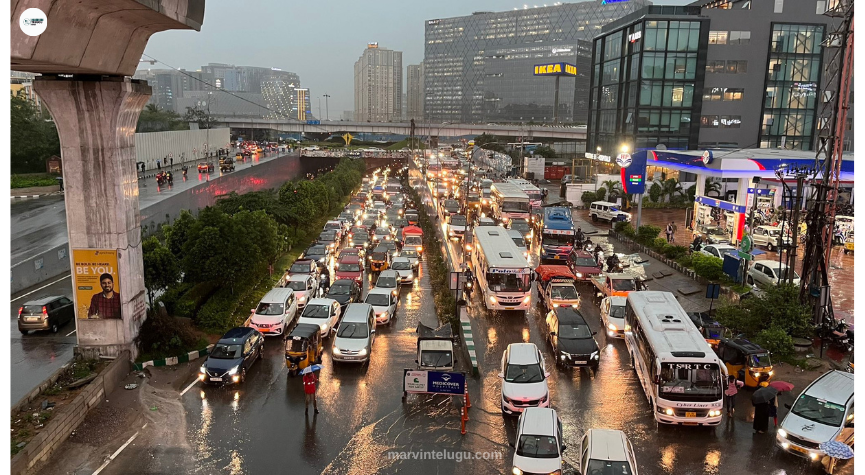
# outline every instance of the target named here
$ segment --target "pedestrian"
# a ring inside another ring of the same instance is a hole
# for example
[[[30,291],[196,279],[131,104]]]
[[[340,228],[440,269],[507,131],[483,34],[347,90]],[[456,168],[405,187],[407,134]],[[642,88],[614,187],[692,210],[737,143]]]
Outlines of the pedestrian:
[[[675,243],[675,236],[677,232],[677,224],[676,226],[675,222],[671,222],[672,229],[671,238],[671,242]]]
[[[767,400],[767,402],[758,403],[754,404],[754,415],[753,428],[755,432],[760,434],[765,433],[768,429],[768,420],[770,416],[770,404]]]
[[[156,162],[158,170],[162,171],[161,170],[161,164],[160,160],[156,160],[158,161]]]
[[[170,157],[170,165],[173,169],[173,157],[174,156]]]
[[[773,423],[774,423],[773,427],[777,427],[778,423],[777,416],[777,397],[772,399],[769,403],[769,417],[773,418]],[[768,421],[767,424],[768,427]]]
[[[731,374],[728,378],[728,385],[725,391],[725,406],[728,417],[733,417],[735,409],[735,401],[738,390],[744,386],[744,383]]]
[[[305,412],[308,413],[309,402],[312,401],[314,408],[314,414],[319,414],[317,407],[316,390],[317,392],[317,378],[314,372],[311,371],[303,375],[303,383],[305,395]]]
[[[666,238],[669,244],[672,240],[672,234],[673,232],[672,223],[668,224],[665,230]]]

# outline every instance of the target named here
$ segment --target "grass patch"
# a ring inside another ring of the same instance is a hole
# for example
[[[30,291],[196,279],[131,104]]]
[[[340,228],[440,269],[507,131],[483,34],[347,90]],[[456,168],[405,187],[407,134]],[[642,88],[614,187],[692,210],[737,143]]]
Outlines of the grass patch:
[[[11,175],[11,189],[35,187],[51,186],[58,185],[59,183],[55,175],[45,173],[43,174]]]

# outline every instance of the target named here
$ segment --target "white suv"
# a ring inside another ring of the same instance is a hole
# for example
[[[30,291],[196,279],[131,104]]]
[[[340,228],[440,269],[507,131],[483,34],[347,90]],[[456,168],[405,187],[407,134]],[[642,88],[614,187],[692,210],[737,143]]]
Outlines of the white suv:
[[[593,222],[597,222],[599,220],[609,221],[611,223],[617,221],[631,222],[631,214],[620,210],[620,205],[615,203],[599,201],[595,202],[591,203],[589,212]]]
[[[531,473],[536,474],[541,473],[560,474],[563,468],[562,463],[562,454],[565,449],[562,424],[555,410],[550,408],[528,408],[520,415],[514,446],[515,450],[513,462],[512,474],[519,475]]]
[[[610,473],[621,474],[638,475],[636,460],[632,446],[623,431],[604,429],[591,429],[581,438],[579,456],[580,464],[579,473],[590,475],[596,473],[605,474]]]
[[[550,397],[547,379],[549,375],[545,367],[544,359],[538,347],[532,343],[515,343],[509,345],[503,354],[499,376],[502,380],[501,391],[501,409],[504,414],[512,414],[519,413],[530,407],[550,407]]]
[[[285,283],[285,287],[293,290],[297,300],[297,305],[298,309],[303,309],[308,302],[318,296],[319,288],[315,278],[312,276],[304,274],[300,275],[292,275]]]
[[[294,321],[297,315],[297,304],[293,289],[287,288],[274,288],[265,295],[255,309],[252,309],[252,313],[249,326],[257,330],[265,335],[285,335],[287,329]]]

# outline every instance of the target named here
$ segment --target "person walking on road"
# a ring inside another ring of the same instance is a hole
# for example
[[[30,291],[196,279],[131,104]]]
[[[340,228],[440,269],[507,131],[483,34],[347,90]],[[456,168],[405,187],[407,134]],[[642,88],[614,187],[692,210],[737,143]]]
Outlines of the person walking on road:
[[[675,243],[675,236],[677,232],[677,224],[676,226],[675,222],[671,222],[672,233],[671,234],[671,242]]]
[[[666,239],[669,244],[672,240],[672,236],[673,230],[672,223],[668,224],[665,230],[666,238]]]
[[[160,160],[156,160],[158,161],[156,162],[158,170],[162,171],[161,170],[161,164]]]
[[[770,415],[770,402],[754,403],[754,415],[753,428],[755,432],[760,434],[765,433],[768,429],[768,422]]]
[[[738,380],[735,376],[731,375],[728,378],[728,385],[725,391],[725,406],[728,417],[733,417],[735,409],[735,401],[738,390],[744,386],[743,382]]]
[[[319,414],[317,407],[316,391],[317,391],[317,378],[314,372],[311,371],[303,375],[303,383],[305,395],[305,412],[308,413],[309,402],[312,401],[314,408],[314,414]]]

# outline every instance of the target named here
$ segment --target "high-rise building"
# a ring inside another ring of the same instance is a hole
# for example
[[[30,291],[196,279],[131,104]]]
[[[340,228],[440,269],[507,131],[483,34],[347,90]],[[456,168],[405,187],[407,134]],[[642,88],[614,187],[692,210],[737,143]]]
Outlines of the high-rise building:
[[[261,83],[261,92],[264,98],[269,111],[266,117],[275,119],[286,118],[293,118],[297,117],[297,97],[295,93],[295,89],[300,86],[300,80],[297,74],[273,68],[269,75],[265,76]]]
[[[835,88],[825,70],[834,50],[823,45],[840,20],[824,15],[828,3],[808,0],[778,0],[774,2],[756,2],[745,0],[711,0],[680,7],[648,7],[628,17],[608,25],[594,42],[592,88],[587,150],[603,149],[615,152],[623,143],[634,149],[655,149],[659,144],[668,149],[754,148],[815,149],[818,126],[817,116],[822,104],[819,91]],[[846,149],[853,149],[851,135],[844,145]]]
[[[357,121],[380,122],[400,121],[402,113],[402,52],[381,48],[375,43],[369,43],[367,48],[363,53],[354,66],[354,89],[355,117]]]
[[[295,91],[297,99],[297,120],[307,120],[307,115],[311,115],[309,99],[309,90],[302,88],[296,88]]]
[[[14,95],[21,94],[30,101],[41,111],[41,100],[35,92],[33,88],[33,80],[40,75],[38,74],[26,72],[11,71],[11,93]]]
[[[534,76],[533,65],[558,62],[571,63],[577,65],[577,77],[561,77],[558,110],[559,122],[586,122],[586,108],[583,99],[576,97],[576,91],[588,88],[590,46],[579,42],[592,40],[605,24],[629,14],[651,3],[647,0],[595,0],[583,2],[501,12],[476,12],[469,16],[428,20],[425,29],[424,82],[424,118],[433,121],[464,122],[553,122],[554,78]]]
[[[422,61],[419,65],[407,65],[407,91],[406,120],[414,119],[417,120],[423,119],[424,93],[424,64]]]

